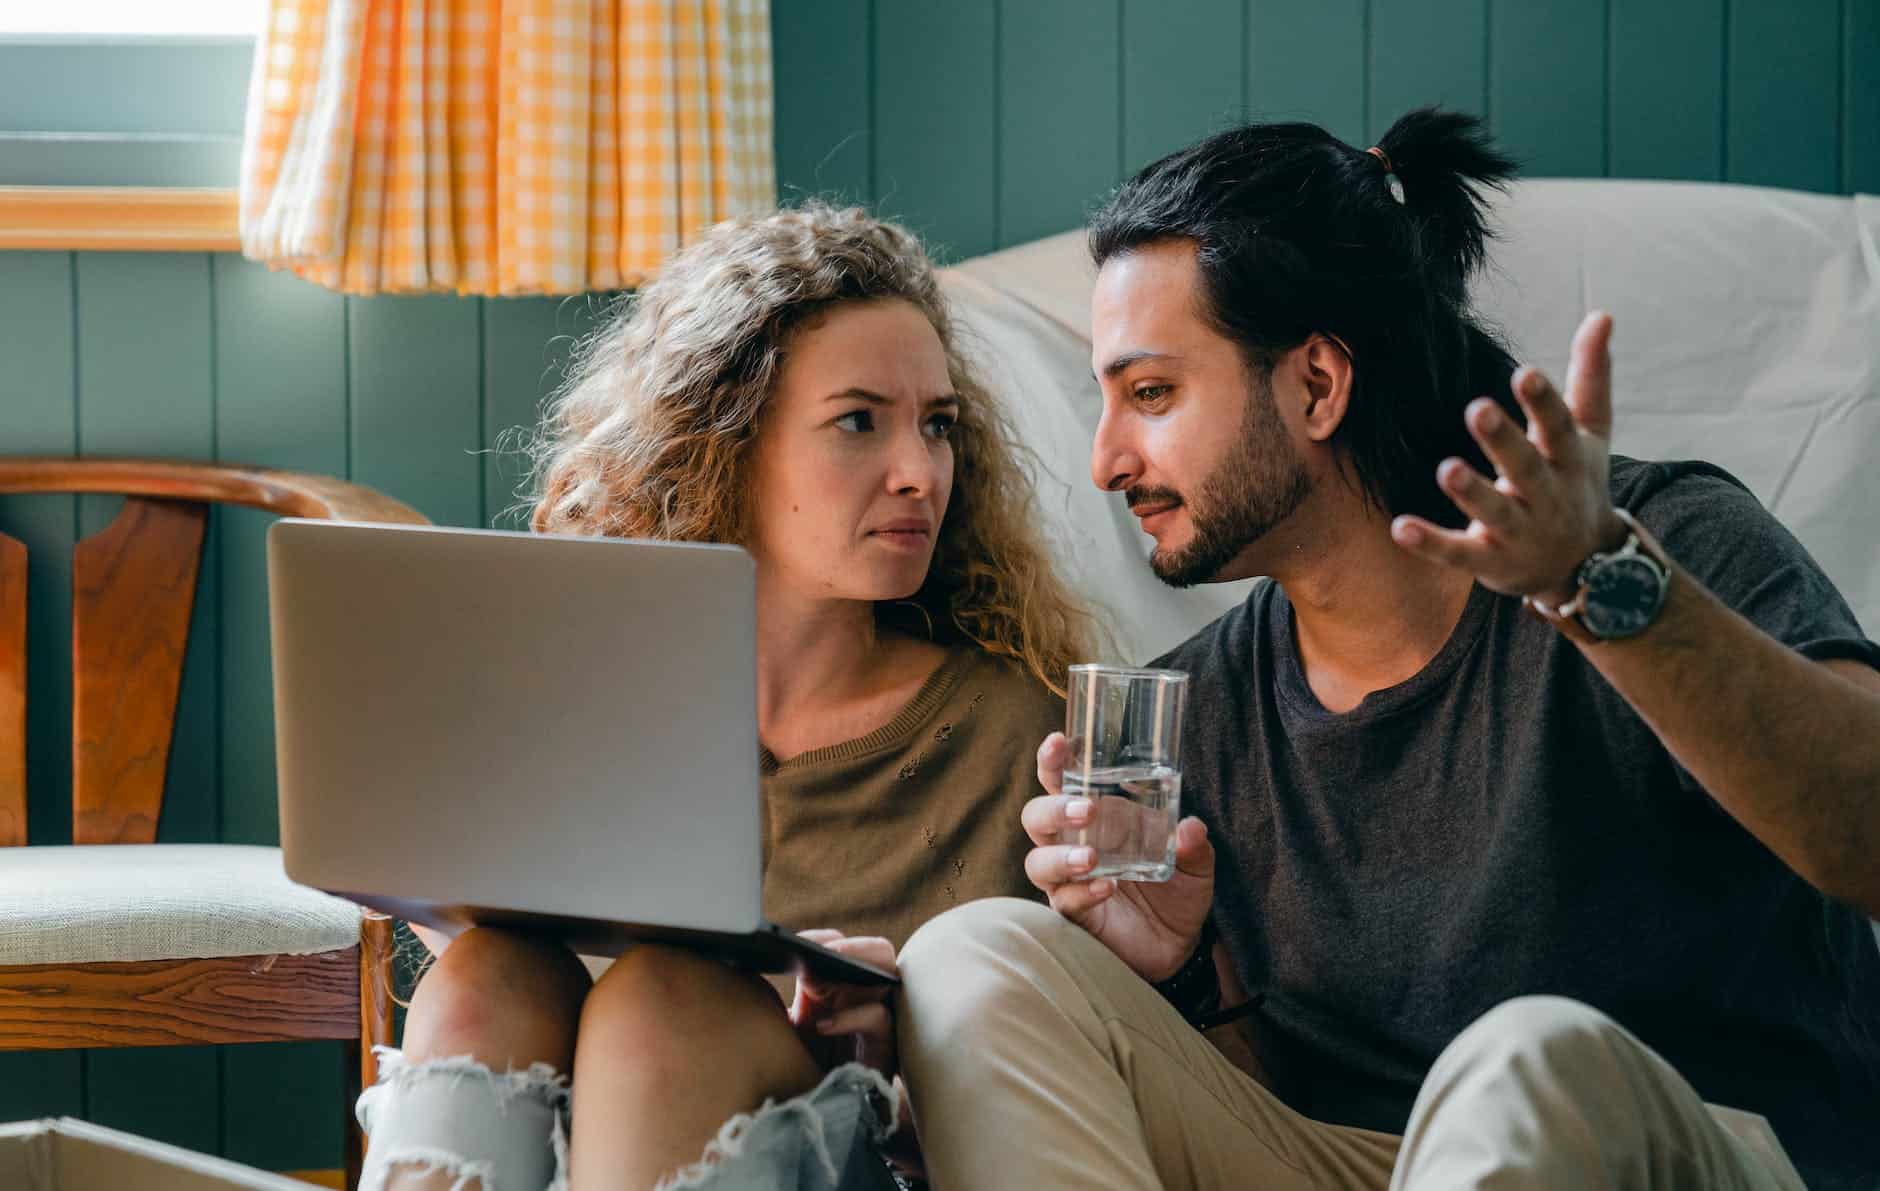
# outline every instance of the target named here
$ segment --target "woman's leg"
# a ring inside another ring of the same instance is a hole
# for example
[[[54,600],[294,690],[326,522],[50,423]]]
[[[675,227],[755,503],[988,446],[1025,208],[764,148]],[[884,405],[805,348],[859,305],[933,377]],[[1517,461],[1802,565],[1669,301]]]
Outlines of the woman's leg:
[[[580,961],[561,945],[499,930],[475,928],[454,940],[420,981],[406,1019],[402,1052],[379,1085],[365,1095],[370,1132],[364,1185],[441,1191],[462,1184],[465,1172],[479,1166],[496,1176],[509,1171],[545,1172],[535,1186],[547,1186],[558,1165],[551,1140],[562,1094],[552,1086],[554,1075],[572,1069],[578,1021],[591,981]],[[480,1119],[495,1123],[485,1130],[471,1124]],[[479,1178],[466,1184],[485,1191]],[[510,1112],[523,1099],[526,1110]]]
[[[649,1191],[663,1176],[696,1162],[730,1117],[754,1111],[767,1100],[783,1101],[814,1089],[823,1075],[794,1032],[774,990],[760,978],[688,951],[643,945],[628,952],[597,982],[582,1011],[574,1069],[572,1185],[578,1191],[616,1188]]]

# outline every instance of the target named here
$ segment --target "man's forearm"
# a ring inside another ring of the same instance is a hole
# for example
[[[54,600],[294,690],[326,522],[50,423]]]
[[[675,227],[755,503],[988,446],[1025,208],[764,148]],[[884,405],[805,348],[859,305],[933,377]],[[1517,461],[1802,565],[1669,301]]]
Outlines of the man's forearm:
[[[1665,605],[1652,625],[1635,638],[1581,644],[1584,653],[1714,799],[1798,873],[1824,892],[1880,916],[1880,677],[1871,686],[1793,652],[1725,605],[1688,574],[1675,568]]]

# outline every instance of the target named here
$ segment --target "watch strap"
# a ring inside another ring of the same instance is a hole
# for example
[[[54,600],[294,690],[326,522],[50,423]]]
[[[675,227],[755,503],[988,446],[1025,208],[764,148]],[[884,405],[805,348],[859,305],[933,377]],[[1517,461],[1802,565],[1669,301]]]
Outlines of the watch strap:
[[[1154,989],[1193,1025],[1219,1010],[1220,1001],[1219,979],[1212,956],[1216,935],[1211,918],[1204,922],[1201,934],[1194,951],[1178,970],[1169,977],[1153,984]]]
[[[1581,618],[1589,578],[1595,567],[1608,558],[1627,553],[1635,553],[1650,560],[1663,569],[1667,583],[1673,574],[1671,563],[1660,545],[1629,511],[1616,506],[1612,511],[1627,529],[1627,538],[1617,549],[1596,551],[1587,557],[1575,570],[1576,593],[1564,604],[1553,608],[1530,596],[1523,598],[1523,605],[1537,617],[1580,644],[1599,644],[1609,639],[1592,632]]]

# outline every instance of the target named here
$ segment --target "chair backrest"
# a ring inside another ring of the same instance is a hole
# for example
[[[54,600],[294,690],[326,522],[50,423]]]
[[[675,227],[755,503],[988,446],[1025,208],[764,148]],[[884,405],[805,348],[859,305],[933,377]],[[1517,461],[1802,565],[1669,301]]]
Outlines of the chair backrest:
[[[1870,635],[1880,627],[1880,405],[1880,198],[1834,197],[1735,185],[1581,180],[1521,182],[1497,203],[1490,265],[1474,291],[1476,309],[1504,332],[1520,356],[1563,378],[1568,339],[1584,311],[1598,306],[1615,314],[1616,449],[1639,458],[1704,458],[1734,471],[1800,539],[1844,593]],[[1125,657],[1141,661],[1171,648],[1244,597],[1244,583],[1168,590],[1142,564],[1145,540],[1120,502],[1097,492],[1086,475],[1100,397],[1090,374],[1089,305],[1093,276],[1082,234],[1069,233],[964,262],[944,272],[943,283],[989,382],[1004,398],[1022,439],[1039,457],[1042,510],[1065,575],[1114,618]]]
[[[417,511],[367,488],[325,477],[231,466],[167,461],[0,457],[0,493],[100,493],[125,495],[124,508],[107,528],[77,544],[73,557],[73,843],[149,843],[155,841],[209,503],[239,504],[290,516],[392,522],[424,522]],[[27,551],[23,544],[0,533],[0,846],[25,845],[27,838],[26,740],[26,629]]]

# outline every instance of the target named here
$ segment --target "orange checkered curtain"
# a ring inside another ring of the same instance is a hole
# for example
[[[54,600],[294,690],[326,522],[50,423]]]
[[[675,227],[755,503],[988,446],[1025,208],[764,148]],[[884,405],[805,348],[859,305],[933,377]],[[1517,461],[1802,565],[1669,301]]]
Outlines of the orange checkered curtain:
[[[692,233],[726,218],[774,204],[769,0],[271,0],[252,75],[241,166],[240,229],[244,255],[347,293],[446,291],[481,295],[567,294],[635,286]]]

